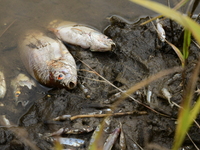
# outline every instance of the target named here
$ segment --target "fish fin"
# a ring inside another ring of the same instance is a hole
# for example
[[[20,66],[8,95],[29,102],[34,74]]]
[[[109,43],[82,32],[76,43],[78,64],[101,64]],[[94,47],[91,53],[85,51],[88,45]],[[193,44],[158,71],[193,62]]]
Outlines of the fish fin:
[[[74,28],[76,27],[70,29],[72,30],[72,31],[76,33],[81,35],[86,33],[82,30],[78,28]]]
[[[48,30],[54,33],[57,33],[59,31],[56,29],[52,28],[48,28]]]

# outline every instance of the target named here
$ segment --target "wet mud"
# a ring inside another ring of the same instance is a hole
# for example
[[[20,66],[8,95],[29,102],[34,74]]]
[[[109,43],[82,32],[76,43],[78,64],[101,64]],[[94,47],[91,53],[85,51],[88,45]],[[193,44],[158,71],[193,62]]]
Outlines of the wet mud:
[[[161,71],[167,69],[177,66],[181,66],[181,62],[172,48],[166,43],[162,43],[159,39],[154,26],[150,23],[141,26],[140,24],[150,18],[142,18],[133,23],[128,22],[120,17],[114,16],[110,19],[110,24],[105,30],[105,34],[111,38],[117,44],[112,52],[92,52],[75,46],[67,45],[71,53],[75,58],[78,70],[78,85],[75,89],[68,91],[61,89],[53,89],[44,94],[44,98],[39,98],[34,102],[23,116],[19,120],[18,124],[20,128],[16,127],[7,128],[3,127],[0,128],[0,149],[31,149],[31,146],[26,143],[24,137],[32,143],[36,145],[39,149],[48,150],[54,148],[54,143],[43,137],[48,133],[52,133],[63,127],[71,129],[81,129],[90,127],[94,129],[101,123],[102,118],[81,118],[71,121],[69,119],[65,121],[53,121],[53,118],[62,115],[69,115],[73,116],[82,114],[97,113],[106,113],[114,102],[111,98],[119,91],[95,73],[95,71],[117,87],[124,91],[128,89],[144,79]],[[196,45],[192,42],[190,49],[190,53],[187,66],[185,72],[185,81],[182,77],[182,72],[178,71],[161,78],[132,94],[133,98],[159,112],[157,113],[129,98],[126,99],[119,104],[115,110],[117,112],[146,111],[146,115],[128,115],[112,117],[110,127],[107,135],[122,123],[122,129],[125,135],[127,150],[140,150],[139,146],[145,149],[155,149],[159,147],[170,149],[172,147],[175,130],[178,108],[175,106],[172,107],[167,99],[162,92],[163,87],[171,93],[171,101],[180,104],[182,99],[183,91],[199,58],[199,50]],[[182,28],[174,22],[172,22],[173,32],[172,32],[169,20],[165,19],[163,22],[163,26],[166,32],[166,39],[181,49],[182,33]],[[73,135],[71,134],[61,136],[72,138],[83,139],[86,143],[79,147],[75,147],[65,146],[65,148],[80,149],[87,149],[90,140],[92,135],[92,131],[87,133]],[[194,124],[189,133],[193,141],[199,146],[200,140],[200,130]],[[192,142],[187,137],[182,148],[194,149]],[[118,138],[113,149],[120,149]],[[194,101],[199,95],[195,92]],[[199,115],[196,121],[200,123]],[[23,131],[25,128],[26,132]],[[199,86],[199,81],[197,87]]]

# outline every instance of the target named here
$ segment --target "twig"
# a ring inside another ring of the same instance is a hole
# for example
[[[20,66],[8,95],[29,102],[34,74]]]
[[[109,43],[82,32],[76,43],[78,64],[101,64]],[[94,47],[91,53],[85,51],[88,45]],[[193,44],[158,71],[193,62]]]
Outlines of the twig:
[[[78,75],[78,77],[90,80],[100,82],[105,83],[107,81],[102,80],[94,79],[83,76]]]
[[[188,138],[189,138],[197,150],[200,150],[194,142],[188,133],[187,134]]]
[[[183,107],[182,107],[176,103],[174,102],[172,102],[174,105],[180,109],[183,109]],[[200,126],[196,120],[195,119],[193,120],[195,124],[196,124],[199,129],[200,129]]]
[[[148,113],[145,111],[133,111],[131,112],[125,112],[115,113],[101,114],[90,114],[86,115],[88,114],[84,115],[77,115],[70,118],[70,120],[74,120],[80,118],[89,118],[90,117],[99,118],[112,116],[116,116],[129,115],[135,114],[144,115]]]
[[[5,30],[1,33],[0,37],[13,25],[16,20],[16,18]]]
[[[200,50],[200,45],[193,40],[192,41]]]
[[[143,146],[141,146],[136,142],[137,141],[132,138],[132,136],[131,138],[129,134],[126,134],[127,137],[134,143],[135,143],[135,145],[139,148],[137,149],[144,150],[142,147]]]

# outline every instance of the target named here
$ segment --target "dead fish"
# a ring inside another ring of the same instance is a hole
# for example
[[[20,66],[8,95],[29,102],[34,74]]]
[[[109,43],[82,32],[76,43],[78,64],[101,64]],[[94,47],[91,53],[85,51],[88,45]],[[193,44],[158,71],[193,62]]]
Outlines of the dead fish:
[[[108,116],[104,121],[106,123],[100,123],[96,128],[92,135],[91,140],[90,138],[88,149],[91,150],[89,149],[94,149],[95,147],[101,149],[103,148],[103,142],[102,138],[104,134],[105,136],[105,132],[107,132],[110,127],[111,120]],[[99,136],[100,134],[100,138]],[[98,142],[97,140],[98,138]]]
[[[72,22],[71,22],[55,20],[49,24],[49,30],[54,32],[53,33],[62,41],[73,45],[77,45],[85,49],[90,48],[91,51],[97,51],[101,52],[110,51],[113,49],[111,48],[115,46],[115,43],[105,35],[98,31],[86,26]]]
[[[2,71],[0,71],[0,98],[4,98],[4,97],[6,93],[6,86],[5,77]]]
[[[34,78],[38,81],[43,85],[49,87],[61,88],[72,89],[76,87],[77,81],[77,73],[75,61],[74,59],[62,42],[59,40],[55,39],[45,36],[42,32],[38,31],[30,30],[32,31],[27,32],[23,38],[19,41],[19,49],[21,58],[27,70],[31,75]]]
[[[167,88],[163,88],[162,87],[161,92],[163,95],[168,101],[171,107],[175,106],[174,105],[174,104],[171,100],[172,96],[170,92],[169,92]]]
[[[105,104],[109,104],[113,103],[117,100],[119,99],[117,98],[120,98],[124,91],[124,93],[127,91],[124,90],[123,92],[119,92],[112,95],[107,99],[104,101]]]
[[[90,94],[89,89],[82,83],[80,83],[78,84],[80,88],[84,94],[86,98],[90,98],[91,97]]]
[[[1,101],[0,103],[0,107],[4,107],[4,105]]]
[[[158,34],[158,36],[162,42],[165,42],[166,35],[165,34],[165,30],[163,28],[162,24],[161,24],[159,19],[157,17],[156,21],[156,25]]]
[[[118,126],[114,131],[114,132],[110,134],[106,140],[106,141],[104,145],[103,150],[111,150],[120,133],[121,130]]]
[[[59,130],[56,131],[52,133],[47,133],[46,136],[60,136],[66,134],[75,134],[73,135],[78,134],[82,134],[92,132],[94,130],[93,127],[88,126],[88,127],[81,128],[77,128],[73,129],[65,128],[64,127],[59,129]]]
[[[9,120],[7,119],[5,115],[0,115],[0,125],[7,126],[11,126],[11,124]]]
[[[146,99],[148,103],[151,103],[152,99],[151,100],[152,94],[152,92],[149,88],[146,95]]]
[[[16,102],[17,105],[20,101],[24,107],[28,104],[28,101],[18,100],[20,99],[18,99],[20,95],[23,91],[22,92],[22,87],[28,87],[28,89],[32,89],[32,86],[36,87],[36,85],[34,81],[34,80],[31,79],[24,74],[20,73],[17,77],[11,80],[11,85],[13,89],[13,92],[14,98]]]
[[[73,138],[60,137],[59,139],[58,137],[58,142],[59,140],[60,144],[65,145],[76,147],[79,147],[85,144],[85,141],[81,139]],[[55,138],[54,140],[56,140]]]
[[[126,150],[126,144],[125,135],[123,131],[122,124],[120,121],[120,127],[121,129],[119,142],[120,148],[120,150]]]
[[[61,145],[66,146],[80,147],[84,145],[85,143],[85,141],[81,139],[75,138],[60,137],[58,137],[46,136],[40,133],[38,133],[38,135],[40,138],[45,140],[49,142],[56,142],[56,141],[60,143]]]
[[[54,121],[64,121],[71,118],[71,115],[61,115],[63,116],[58,116],[58,117],[51,119]]]

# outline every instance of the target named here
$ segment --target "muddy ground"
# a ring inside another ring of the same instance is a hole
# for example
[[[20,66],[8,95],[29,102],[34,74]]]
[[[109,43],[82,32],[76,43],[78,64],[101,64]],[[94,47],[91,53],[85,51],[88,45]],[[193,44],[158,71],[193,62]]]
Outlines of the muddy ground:
[[[51,121],[55,117],[66,114],[71,116],[82,114],[106,112],[113,102],[110,97],[119,92],[118,90],[106,82],[87,67],[89,66],[113,84],[122,90],[126,90],[140,81],[162,70],[177,66],[181,66],[181,62],[172,48],[168,44],[163,43],[159,40],[154,26],[150,23],[140,26],[140,24],[149,18],[144,18],[139,20],[134,23],[127,22],[121,18],[113,16],[109,25],[105,30],[105,34],[112,38],[116,45],[113,51],[103,53],[91,52],[88,50],[84,50],[78,47],[68,46],[76,60],[78,71],[78,77],[79,85],[74,90],[68,91],[61,89],[54,89],[47,92],[43,98],[38,98],[27,111],[19,120],[18,124],[20,128],[16,127],[7,128],[3,127],[0,128],[0,149],[3,150],[31,149],[30,145],[24,144],[27,139],[34,144],[40,149],[45,150],[53,149],[55,145],[44,137],[45,134],[54,132],[63,127],[71,129],[80,129],[90,127],[95,129],[103,119],[97,118],[80,118],[72,121],[68,120],[64,121]],[[171,101],[180,104],[182,99],[182,92],[184,88],[181,72],[174,72],[174,73],[164,77],[137,91],[132,96],[137,100],[159,112],[158,114],[129,98],[125,99],[115,110],[115,112],[146,111],[147,115],[127,115],[115,117],[111,117],[111,124],[107,135],[117,127],[121,122],[126,141],[127,150],[140,150],[139,146],[145,149],[151,149],[150,144],[154,147],[163,147],[158,149],[171,148],[173,143],[173,139],[175,131],[175,123],[177,116],[177,106],[171,107],[168,101],[163,95],[161,91],[165,87],[172,95]],[[181,49],[182,33],[182,28],[174,22],[172,23],[173,31],[171,29],[170,22],[166,18],[163,22],[166,33],[166,39]],[[199,55],[199,50],[193,42],[190,47],[190,54],[186,71],[185,81],[187,82],[197,62]],[[70,147],[65,145],[65,148],[78,149],[87,149],[90,140],[93,132],[74,135],[61,135],[67,137],[72,137],[85,140],[85,144],[79,147]],[[189,133],[193,141],[200,147],[200,130],[194,124]],[[194,149],[192,142],[187,137],[182,148],[190,150]],[[120,149],[118,139],[113,149]],[[88,92],[83,91],[80,84],[84,85]],[[149,92],[153,92],[149,99],[147,98]],[[200,117],[199,115],[196,122],[200,123]],[[21,136],[17,135],[13,132],[21,133]],[[198,97],[196,92],[193,99]],[[27,133],[20,130],[25,129]],[[197,87],[199,89],[199,81]],[[164,114],[168,116],[160,115]]]

